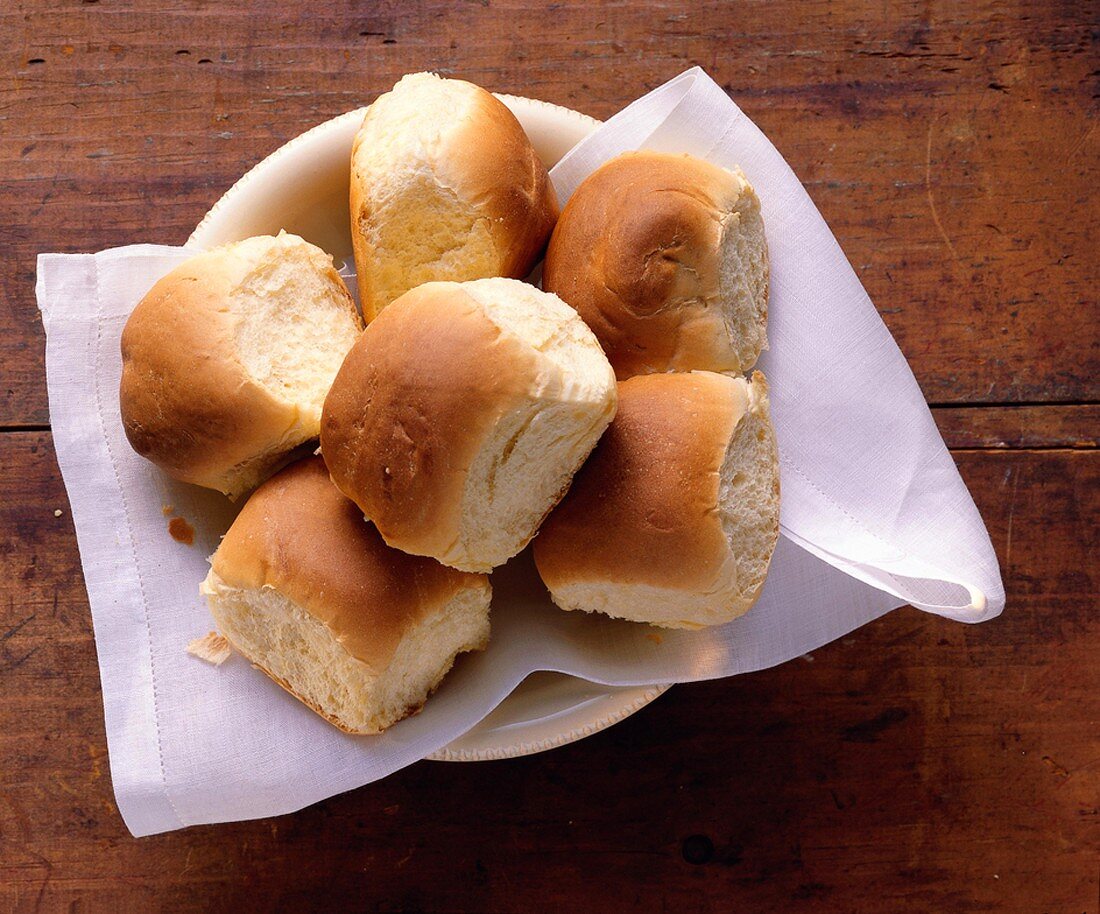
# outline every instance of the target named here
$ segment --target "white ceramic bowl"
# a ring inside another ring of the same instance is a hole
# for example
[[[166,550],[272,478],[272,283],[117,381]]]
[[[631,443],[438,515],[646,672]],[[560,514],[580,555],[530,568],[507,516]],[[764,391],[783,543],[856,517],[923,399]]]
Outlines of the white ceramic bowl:
[[[281,228],[299,235],[333,254],[337,265],[351,258],[349,203],[350,148],[366,109],[359,109],[325,122],[285,144],[249,171],[213,206],[192,234],[186,245],[202,250],[258,234],[276,234]],[[440,761],[475,761],[506,758],[539,752],[572,742],[612,725],[645,706],[669,687],[659,686],[617,688],[597,685],[571,676],[547,672],[530,675],[501,705],[470,731],[430,757]],[[600,123],[573,110],[534,100],[500,94],[499,98],[515,113],[544,162],[551,168],[567,151]]]

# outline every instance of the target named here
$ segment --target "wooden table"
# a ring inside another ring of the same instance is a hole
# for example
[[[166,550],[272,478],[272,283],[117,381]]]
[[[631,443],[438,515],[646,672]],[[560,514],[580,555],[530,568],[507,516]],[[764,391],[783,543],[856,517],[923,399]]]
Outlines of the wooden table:
[[[308,4],[9,0],[0,11],[0,196],[0,291],[0,911],[305,910],[321,904],[381,911],[926,911],[1097,912],[1100,833],[1100,621],[1097,616],[1100,380],[1097,331],[1098,67],[1095,6],[1088,3],[859,3],[543,4],[521,1]],[[634,718],[578,744],[532,758],[484,764],[424,764],[289,817],[131,839],[112,800],[91,623],[65,495],[53,456],[43,373],[43,337],[33,293],[37,251],[89,251],[139,240],[180,244],[211,203],[249,166],[303,129],[368,101],[406,72],[429,68],[605,116],[694,63],[702,64],[776,142],[821,208],[909,360],[991,530],[1010,597],[1003,618],[973,628],[904,609],[796,663],[736,679],[678,687]]]

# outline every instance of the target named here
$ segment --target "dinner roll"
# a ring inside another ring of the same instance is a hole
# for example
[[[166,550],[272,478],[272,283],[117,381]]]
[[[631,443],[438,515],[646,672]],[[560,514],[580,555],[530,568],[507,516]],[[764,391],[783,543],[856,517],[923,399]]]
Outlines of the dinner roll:
[[[544,263],[543,286],[576,308],[598,337],[620,379],[643,373],[699,369],[744,372],[753,366],[766,344],[765,331],[768,295],[768,256],[759,200],[740,170],[729,171],[692,156],[636,151],[611,160],[590,175],[572,195],[554,231]]]
[[[284,234],[255,237],[200,254],[178,266],[154,285],[130,315],[122,335],[121,416],[132,448],[175,478],[236,496],[251,489],[285,460],[294,448],[318,435],[323,400],[343,358],[362,330],[362,321],[328,254],[298,237]]]
[[[363,520],[358,509],[335,489],[320,458],[308,458],[288,466],[254,491],[211,559],[212,567],[201,588],[220,632],[234,648],[294,696],[341,729],[354,733],[376,733],[417,710],[451,667],[458,652],[485,649],[489,638],[490,585],[486,576],[461,573],[429,559],[410,556],[386,546],[374,528]]]
[[[640,376],[619,384],[619,412],[590,460],[578,474],[569,493],[545,523],[533,546],[536,565],[556,605],[671,628],[695,628],[727,622],[746,612],[760,595],[779,530],[779,481],[776,445],[769,417],[766,381],[758,371],[751,381],[708,372]]]
[[[351,225],[361,304],[367,321],[403,293],[427,281],[527,276],[541,255],[558,215],[558,200],[545,168],[513,113],[492,94],[468,82],[420,73],[406,76],[370,106],[354,141],[351,168]]]
[[[321,450],[336,485],[359,505],[390,545],[468,571],[489,571],[523,549],[615,414],[616,398],[614,374],[595,338],[573,310],[556,298],[520,281],[500,278],[461,283],[428,283],[404,295],[373,321],[348,355],[325,402],[321,433]]]

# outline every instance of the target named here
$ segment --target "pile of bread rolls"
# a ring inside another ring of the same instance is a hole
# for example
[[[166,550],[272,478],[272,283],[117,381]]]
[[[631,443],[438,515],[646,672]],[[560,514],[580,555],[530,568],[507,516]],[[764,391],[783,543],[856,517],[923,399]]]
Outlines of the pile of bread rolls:
[[[214,555],[202,589],[220,632],[236,650],[307,705],[348,733],[377,733],[421,707],[461,652],[484,649],[489,641],[490,573],[533,542],[538,571],[557,606],[679,629],[721,624],[745,612],[759,596],[778,534],[777,456],[764,377],[747,374],[765,346],[769,267],[759,202],[744,176],[684,155],[632,152],[604,164],[581,185],[562,212],[546,170],[516,118],[495,96],[467,82],[420,74],[405,77],[368,109],[352,150],[350,212],[362,318],[327,253],[291,234],[255,237],[197,255],[160,280],[133,311],[122,336],[121,416],[131,446],[174,478],[248,499]],[[523,282],[545,253],[542,288]]]

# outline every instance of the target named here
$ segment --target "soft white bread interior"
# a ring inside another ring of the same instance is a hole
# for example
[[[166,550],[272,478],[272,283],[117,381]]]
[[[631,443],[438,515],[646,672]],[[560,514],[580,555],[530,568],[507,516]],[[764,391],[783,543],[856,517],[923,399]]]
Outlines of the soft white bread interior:
[[[769,263],[758,197],[739,169],[730,171],[691,156],[635,151],[606,162],[581,184],[566,205],[547,249],[542,285],[576,308],[598,337],[620,379],[649,372],[704,370],[746,372],[756,361],[766,344]]]
[[[459,652],[484,649],[489,639],[490,584],[485,576],[461,573],[426,558],[410,556],[384,545],[376,530],[363,520],[358,509],[335,489],[320,458],[308,458],[283,469],[252,494],[211,560],[212,568],[201,588],[221,634],[257,667],[319,714],[349,733],[377,733],[418,709],[450,669]]]
[[[130,315],[122,335],[121,415],[132,448],[175,478],[237,496],[251,489],[282,463],[297,446],[318,436],[323,400],[344,357],[362,330],[362,321],[328,254],[296,236],[284,233],[276,237],[258,236],[202,253],[180,265],[155,284]]]
[[[779,480],[776,444],[769,416],[766,380],[758,371],[751,381],[708,372],[638,376],[620,384],[619,412],[594,453],[577,475],[569,493],[544,524],[534,544],[534,556],[540,574],[557,605],[670,628],[695,628],[727,622],[749,610],[761,592],[779,531]]]
[[[467,571],[486,571],[507,561],[527,544],[614,416],[616,404],[615,376],[595,337],[572,309],[554,296],[516,280],[498,278],[462,283],[427,283],[401,297],[372,322],[347,357],[326,400],[321,431],[321,451],[337,486],[356,502],[390,545]]]
[[[468,280],[498,276],[522,278],[528,275],[543,251],[558,214],[558,201],[545,167],[513,114],[492,94],[468,82],[419,73],[407,75],[371,105],[354,140],[351,168],[351,224],[361,303],[368,322],[390,302],[421,283],[436,280]]]

